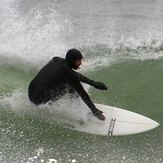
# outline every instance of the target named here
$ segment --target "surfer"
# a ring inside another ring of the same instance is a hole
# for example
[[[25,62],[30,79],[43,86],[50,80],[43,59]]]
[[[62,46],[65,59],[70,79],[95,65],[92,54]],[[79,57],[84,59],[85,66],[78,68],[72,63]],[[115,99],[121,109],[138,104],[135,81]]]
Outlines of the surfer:
[[[33,79],[29,85],[28,92],[29,99],[36,105],[44,104],[48,102],[49,101],[55,101],[57,100],[67,93],[69,93],[70,97],[74,97],[78,98],[80,96],[82,99],[90,109],[94,115],[95,116],[99,119],[101,120],[105,120],[105,116],[101,113],[104,113],[95,107],[97,106],[94,105],[86,91],[84,89],[80,82],[86,83],[98,89],[104,90],[108,90],[107,89],[106,85],[100,82],[98,82],[94,81],[75,71],[73,71],[78,69],[82,63],[82,59],[83,57],[80,51],[76,49],[70,49],[66,54],[66,58],[56,57],[52,58],[38,73],[34,79]]]

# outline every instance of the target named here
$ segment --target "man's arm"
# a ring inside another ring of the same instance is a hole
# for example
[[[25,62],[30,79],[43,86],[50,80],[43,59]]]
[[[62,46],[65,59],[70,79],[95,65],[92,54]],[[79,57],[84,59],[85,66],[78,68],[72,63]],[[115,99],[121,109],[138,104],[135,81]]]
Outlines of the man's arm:
[[[81,83],[82,82],[88,84],[95,87],[95,88],[103,90],[107,90],[107,86],[103,83],[99,82],[96,82],[92,80],[77,72],[76,73]]]
[[[85,91],[78,78],[74,78],[71,82],[72,85],[78,93],[82,99],[90,109],[95,116],[99,119],[101,120],[105,120],[105,118],[102,114],[103,112],[97,109],[95,105],[94,105],[86,91]]]

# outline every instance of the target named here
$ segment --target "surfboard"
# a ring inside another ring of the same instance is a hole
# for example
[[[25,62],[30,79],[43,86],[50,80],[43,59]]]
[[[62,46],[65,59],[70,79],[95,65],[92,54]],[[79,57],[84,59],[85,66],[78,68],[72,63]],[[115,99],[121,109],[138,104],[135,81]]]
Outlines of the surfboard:
[[[152,129],[153,129],[159,125],[160,124],[151,119],[137,113],[136,113],[126,110],[110,106],[99,104],[95,104],[97,108],[103,111],[103,115],[105,115],[106,119],[105,121],[102,121],[96,118],[92,113],[88,114],[87,119],[87,120],[74,125],[73,127],[71,124],[71,129],[92,134],[109,136],[127,135],[136,134],[148,131]]]

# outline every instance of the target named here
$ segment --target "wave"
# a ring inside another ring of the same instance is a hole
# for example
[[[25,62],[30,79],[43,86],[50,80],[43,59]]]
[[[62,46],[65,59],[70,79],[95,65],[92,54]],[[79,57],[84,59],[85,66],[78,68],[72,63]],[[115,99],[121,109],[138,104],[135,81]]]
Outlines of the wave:
[[[106,1],[94,3],[94,1],[76,1],[72,4],[65,1],[9,0],[2,0],[0,7],[0,84],[0,124],[2,137],[1,142],[2,151],[0,158],[3,162],[48,162],[49,158],[55,158],[61,162],[71,162],[75,159],[80,162],[120,162],[120,160],[127,162],[133,162],[136,160],[143,162],[151,160],[151,162],[162,162],[162,147],[159,140],[162,140],[162,127],[147,133],[126,137],[106,138],[69,131],[59,127],[54,127],[52,123],[58,124],[58,122],[64,124],[68,121],[71,123],[78,123],[81,119],[85,119],[84,113],[88,114],[89,110],[87,108],[82,115],[79,109],[72,109],[78,104],[72,103],[65,99],[58,101],[54,104],[36,107],[28,99],[27,93],[28,85],[40,68],[50,60],[54,56],[64,57],[65,53],[71,48],[78,48],[84,55],[83,64],[80,71],[87,74],[89,78],[94,78],[108,84],[108,92],[102,92],[90,89],[91,98],[96,102],[114,106],[140,113],[155,120],[161,124],[162,122],[162,96],[163,92],[161,88],[163,80],[160,77],[163,71],[163,61],[162,20],[160,12],[162,10],[161,1],[147,3],[143,1],[139,2]],[[140,142],[138,148],[134,143]]]
[[[163,57],[163,43],[154,41],[150,43],[144,43],[136,45],[131,42],[126,42],[124,43],[120,42],[116,44],[113,45],[101,44],[86,46],[82,46],[78,48],[83,54],[84,56],[83,62],[83,66],[81,66],[81,71],[86,72],[88,72],[94,70],[94,68],[99,67],[103,67],[110,66],[111,64],[121,60],[132,59],[146,60],[153,59],[159,59]],[[0,53],[0,66],[3,67],[9,65],[7,66],[12,66],[23,70],[27,72],[35,70],[36,72],[53,57],[56,56],[64,57],[66,52],[59,55],[56,53],[50,54],[45,52],[44,54],[30,55],[22,53],[23,54],[18,54],[14,52],[15,53]]]
[[[99,67],[110,66],[111,64],[124,59],[141,59],[139,60],[158,59],[163,57],[163,43],[161,35],[162,35],[161,31],[156,29],[144,29],[140,28],[138,31],[130,32],[128,30],[124,32],[120,27],[121,24],[116,24],[117,20],[115,16],[111,17],[113,21],[112,27],[107,29],[106,31],[100,32],[97,27],[99,21],[94,19],[93,23],[89,18],[85,25],[91,24],[91,27],[83,29],[83,24],[73,22],[73,16],[69,10],[66,17],[63,11],[63,8],[60,7],[60,3],[42,1],[41,4],[34,2],[7,0],[0,6],[0,17],[1,15],[0,24],[0,31],[2,34],[0,40],[0,66],[9,65],[27,71],[31,71],[35,70],[37,71],[53,57],[56,56],[64,57],[67,51],[71,48],[78,48],[84,55],[83,67],[81,67],[81,71],[88,72],[94,70],[94,68]],[[107,19],[98,13],[101,23],[109,27],[107,23]],[[77,20],[81,21],[84,19],[79,16]]]
[[[83,47],[82,50],[84,51],[85,55],[85,61],[87,62],[86,67],[87,71],[88,70],[90,66],[93,69],[98,66],[107,66],[111,65],[111,64],[121,60],[132,59],[138,59],[144,61],[144,60],[155,59],[159,59],[163,57],[163,45],[162,43],[153,41],[152,43],[148,44],[143,43],[143,44],[136,45],[128,42],[124,43],[120,43],[113,45],[105,45],[107,44],[101,45],[94,45],[87,47]]]
[[[134,24],[130,27],[135,30],[131,31],[127,30],[123,31],[126,26],[121,28],[122,24],[116,21],[120,19],[115,16],[109,18],[113,21],[108,25],[108,21],[104,15],[98,15],[98,20],[94,19],[94,15],[88,15],[93,19],[89,19],[82,23],[83,17],[74,18],[70,11],[67,11],[67,17],[63,11],[64,9],[60,3],[42,1],[41,3],[30,1],[31,2],[24,1],[6,0],[0,7],[0,31],[2,34],[0,40],[0,65],[5,64],[18,65],[22,68],[29,69],[30,67],[38,69],[54,56],[64,57],[65,53],[71,48],[77,48],[84,53],[85,61],[84,63],[85,71],[89,71],[98,66],[107,66],[118,60],[131,58],[144,60],[153,58],[156,59],[163,56],[163,49],[162,32],[153,26],[153,18],[151,26],[147,28],[140,28],[136,31]],[[98,28],[98,24],[100,21],[103,25],[103,32]],[[85,23],[89,27],[83,28]],[[140,23],[145,27],[148,25]],[[134,18],[129,20],[134,22]],[[75,19],[78,22],[74,22]],[[108,30],[105,30],[107,26]]]

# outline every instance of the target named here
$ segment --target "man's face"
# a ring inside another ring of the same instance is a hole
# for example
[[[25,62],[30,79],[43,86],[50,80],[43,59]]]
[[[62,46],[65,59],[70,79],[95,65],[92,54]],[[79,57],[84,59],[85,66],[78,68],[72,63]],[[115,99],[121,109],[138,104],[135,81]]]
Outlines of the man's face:
[[[77,68],[78,69],[82,63],[82,59],[77,59],[75,62],[75,64]]]

